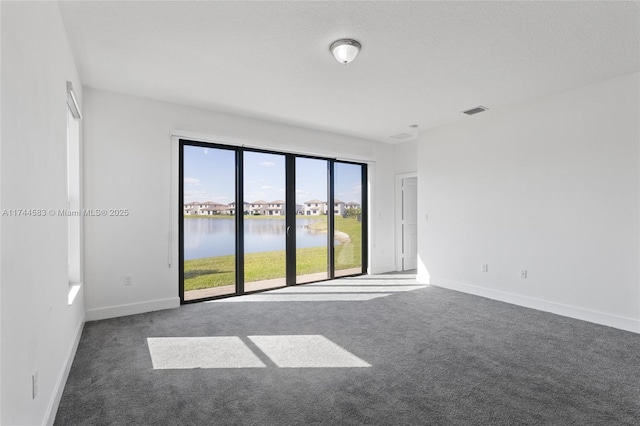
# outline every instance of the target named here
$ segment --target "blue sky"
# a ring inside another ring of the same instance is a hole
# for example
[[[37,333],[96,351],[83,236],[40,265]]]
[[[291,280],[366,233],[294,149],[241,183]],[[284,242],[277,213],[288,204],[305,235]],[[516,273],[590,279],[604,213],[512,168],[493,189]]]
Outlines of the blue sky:
[[[230,150],[189,146],[184,146],[184,203],[195,201],[211,201],[223,204],[234,202],[235,186],[235,152]],[[253,202],[259,200],[272,201],[285,199],[285,155],[252,152],[246,151],[244,157],[245,202]],[[327,161],[304,158],[296,158],[296,203],[300,204],[311,199],[327,200]],[[361,182],[360,166],[346,163],[335,163],[335,197],[345,202],[361,202]]]

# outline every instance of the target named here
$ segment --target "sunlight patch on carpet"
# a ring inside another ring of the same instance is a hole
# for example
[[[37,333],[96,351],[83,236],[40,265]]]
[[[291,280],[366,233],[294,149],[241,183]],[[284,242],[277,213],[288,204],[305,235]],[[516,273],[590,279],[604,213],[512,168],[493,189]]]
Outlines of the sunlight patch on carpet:
[[[214,337],[160,337],[146,338],[154,369],[183,369],[206,368],[262,368],[267,367],[246,345],[238,336],[218,336]]]
[[[322,335],[277,335],[275,336],[247,336],[251,341],[279,367],[286,368],[334,368],[357,367],[371,367],[371,365],[336,344]]]
[[[352,293],[338,294],[334,293],[316,294],[290,294],[286,293],[280,294],[274,291],[264,293],[245,295],[239,297],[235,297],[208,301],[202,303],[232,303],[255,302],[307,302],[330,301],[366,301],[391,295],[388,293]]]
[[[335,293],[354,293],[358,294],[363,293],[389,293],[410,291],[425,288],[428,286],[408,285],[409,286],[392,285],[356,285],[346,286],[324,285],[311,285],[307,286],[294,286],[271,291],[270,294],[288,294],[311,293],[324,293],[328,294]]]

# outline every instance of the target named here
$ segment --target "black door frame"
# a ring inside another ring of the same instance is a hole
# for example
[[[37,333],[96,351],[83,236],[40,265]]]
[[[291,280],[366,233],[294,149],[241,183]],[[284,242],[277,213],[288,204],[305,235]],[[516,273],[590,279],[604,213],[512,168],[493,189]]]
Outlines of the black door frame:
[[[296,283],[296,204],[295,196],[296,158],[307,158],[327,161],[328,172],[327,177],[327,247],[328,265],[327,278],[317,282],[335,279],[335,251],[333,235],[335,231],[334,208],[335,197],[334,188],[334,166],[336,162],[361,166],[361,182],[363,186],[361,193],[362,223],[361,273],[347,276],[363,275],[368,263],[368,197],[366,186],[368,173],[367,164],[324,157],[275,151],[263,149],[229,145],[179,138],[178,189],[178,200],[180,204],[178,225],[179,233],[179,295],[181,304],[186,304],[247,294],[251,294],[275,289],[276,288],[246,292],[244,288],[244,152],[255,152],[280,155],[285,155],[285,173],[286,185],[285,200],[286,210],[285,214],[286,238],[286,286],[301,285]],[[236,199],[235,226],[236,237],[235,254],[235,292],[228,294],[186,301],[184,299],[184,150],[184,146],[194,146],[235,151],[235,195]]]

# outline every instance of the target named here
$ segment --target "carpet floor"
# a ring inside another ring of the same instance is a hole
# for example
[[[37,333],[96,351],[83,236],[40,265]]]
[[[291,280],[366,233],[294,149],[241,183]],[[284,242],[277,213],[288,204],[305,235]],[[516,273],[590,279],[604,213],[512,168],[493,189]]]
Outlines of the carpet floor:
[[[56,417],[55,425],[640,425],[640,335],[440,288],[418,285],[413,275],[358,276],[253,295],[189,305],[175,309],[86,323]]]

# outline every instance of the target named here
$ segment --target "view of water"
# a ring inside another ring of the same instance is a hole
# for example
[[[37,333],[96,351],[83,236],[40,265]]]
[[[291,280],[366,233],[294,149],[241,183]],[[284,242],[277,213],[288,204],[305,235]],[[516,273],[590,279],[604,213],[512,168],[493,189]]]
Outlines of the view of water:
[[[184,260],[235,254],[235,217],[214,219],[200,218],[190,218],[184,220]],[[285,219],[250,219],[244,221],[244,235],[245,253],[251,253],[276,250],[285,250],[285,236],[286,230]],[[326,233],[318,233],[308,230],[307,225],[319,220],[296,218],[296,247],[300,248],[320,246],[325,246],[327,239]]]

